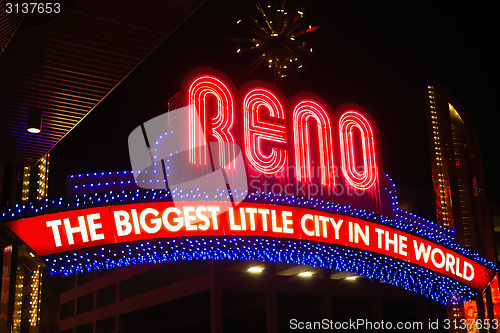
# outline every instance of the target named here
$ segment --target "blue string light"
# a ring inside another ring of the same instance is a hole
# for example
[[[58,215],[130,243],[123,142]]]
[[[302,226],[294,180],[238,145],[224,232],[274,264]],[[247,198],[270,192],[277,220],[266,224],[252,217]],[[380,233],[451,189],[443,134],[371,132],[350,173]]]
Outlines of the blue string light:
[[[52,255],[44,258],[51,275],[66,275],[138,265],[139,264],[188,261],[224,260],[235,261],[257,261],[323,267],[337,271],[343,271],[385,282],[422,295],[440,303],[447,304],[453,301],[467,301],[477,296],[477,291],[470,287],[455,280],[428,269],[410,264],[393,258],[364,251],[314,242],[268,238],[238,237],[195,237],[193,238],[179,238],[144,241],[82,250],[64,254]]]

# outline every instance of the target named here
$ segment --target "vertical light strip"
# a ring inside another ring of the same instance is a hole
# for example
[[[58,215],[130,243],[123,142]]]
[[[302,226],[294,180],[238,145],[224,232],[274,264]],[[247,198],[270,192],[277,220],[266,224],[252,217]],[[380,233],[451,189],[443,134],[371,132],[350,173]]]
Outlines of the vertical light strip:
[[[46,157],[46,161],[45,176],[44,199],[47,197],[48,191],[48,183],[49,169],[50,153],[47,153]]]
[[[39,305],[40,297],[40,292],[41,270],[39,266],[33,273],[31,277],[31,292],[30,309],[29,314],[30,312],[30,318],[29,320],[30,326],[34,327],[37,326],[38,320]]]
[[[40,316],[42,297],[42,282],[43,272],[42,267],[38,267],[39,275],[38,280],[38,296],[37,315],[37,320],[36,325],[38,325],[40,320]]]
[[[443,223],[443,227],[450,227],[449,211],[446,202],[446,197],[445,184],[443,170],[443,158],[441,146],[441,142],[439,128],[438,116],[436,106],[435,96],[434,91],[434,87],[429,84],[428,90],[431,118],[432,133],[434,150],[437,168],[437,191],[441,207]]]
[[[29,166],[25,166],[23,171],[23,175],[22,194],[22,199],[21,197],[22,202],[26,202],[29,200],[29,196],[30,174],[31,169]]]
[[[40,159],[39,166],[38,177],[38,181],[37,200],[39,201],[45,199],[47,194],[48,184],[48,178],[49,158],[49,154],[47,154]]]
[[[21,327],[22,313],[23,289],[24,285],[23,284],[24,277],[22,273],[23,270],[18,268],[17,270],[16,279],[14,298],[13,320],[11,333],[20,332]]]

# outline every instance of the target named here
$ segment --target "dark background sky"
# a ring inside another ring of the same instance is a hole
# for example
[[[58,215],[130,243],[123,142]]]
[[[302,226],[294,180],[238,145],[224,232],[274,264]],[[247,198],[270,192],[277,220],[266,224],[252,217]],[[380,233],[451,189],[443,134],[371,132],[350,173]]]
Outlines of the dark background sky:
[[[305,13],[307,22],[321,26],[319,30],[310,34],[310,40],[314,45],[314,54],[303,56],[304,70],[293,71],[280,84],[280,88],[287,98],[300,91],[310,91],[322,96],[333,109],[343,103],[352,102],[362,105],[373,115],[380,131],[384,169],[394,180],[396,184],[423,189],[432,196],[428,146],[425,118],[426,109],[424,89],[428,83],[440,82],[457,98],[468,113],[477,131],[483,152],[488,192],[491,200],[500,201],[500,177],[495,173],[498,162],[498,105],[496,95],[499,87],[496,43],[499,28],[495,21],[493,8],[459,2],[407,1],[381,3],[370,1],[303,1],[287,1],[288,11],[300,10]],[[251,36],[235,22],[240,18],[245,18],[245,11],[257,16],[255,1],[208,1],[172,36],[104,101],[54,150],[54,154],[65,154],[65,167],[67,174],[95,171],[130,170],[127,143],[128,134],[141,123],[165,112],[168,99],[177,92],[184,75],[197,66],[213,67],[223,72],[239,87],[250,79],[272,80],[271,72],[264,67],[249,75],[243,71],[254,58],[253,53],[238,54],[234,51],[240,46],[229,39]]]

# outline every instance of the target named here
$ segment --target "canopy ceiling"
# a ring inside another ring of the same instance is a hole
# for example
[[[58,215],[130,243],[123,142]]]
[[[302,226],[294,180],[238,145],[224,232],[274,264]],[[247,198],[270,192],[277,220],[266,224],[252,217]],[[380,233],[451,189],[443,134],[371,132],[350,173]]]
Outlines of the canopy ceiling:
[[[62,13],[57,15],[41,14],[2,14],[0,24],[0,162],[31,166],[49,151],[91,111],[158,46],[202,4],[204,0],[153,0],[141,1],[123,0],[119,1],[85,0],[85,1],[63,1]],[[37,97],[39,107],[43,110],[43,122],[41,134],[27,133],[28,109],[34,105]]]

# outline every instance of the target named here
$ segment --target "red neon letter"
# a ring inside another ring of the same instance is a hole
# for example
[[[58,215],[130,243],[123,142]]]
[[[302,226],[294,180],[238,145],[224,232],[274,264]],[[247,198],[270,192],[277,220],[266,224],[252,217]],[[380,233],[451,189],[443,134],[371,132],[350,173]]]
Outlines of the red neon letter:
[[[234,104],[232,95],[228,87],[220,80],[211,76],[201,76],[194,80],[189,88],[189,161],[194,164],[203,165],[207,165],[207,151],[203,134],[203,130],[206,129],[207,105],[206,101],[207,95],[213,95],[217,100],[217,116],[212,118],[212,136],[216,138],[219,143],[219,166],[227,169],[231,169],[235,167],[235,162],[234,137],[230,131],[233,125],[233,112]],[[199,113],[199,121],[201,125],[194,121],[197,110]]]
[[[342,168],[346,180],[354,187],[361,190],[368,190],[373,186],[377,178],[377,166],[373,131],[371,126],[367,119],[360,113],[353,110],[349,110],[342,115],[339,121],[339,128]],[[353,138],[355,128],[360,130],[362,150],[362,158],[363,166],[361,171],[358,170]]]
[[[286,137],[286,127],[283,125],[262,121],[260,115],[262,108],[266,109],[271,117],[281,119],[285,119],[285,115],[282,104],[274,94],[268,90],[260,88],[255,88],[248,92],[243,101],[244,115],[244,129],[245,149],[246,155],[250,163],[259,171],[266,174],[274,174],[279,172],[284,168],[287,157],[287,153],[284,149],[280,149],[273,147],[270,154],[265,154],[262,148],[263,140],[285,144],[287,142]]]
[[[297,104],[293,112],[294,143],[295,147],[295,162],[297,177],[299,181],[307,182],[311,182],[310,141],[308,124],[311,119],[316,120],[318,134],[319,144],[321,175],[321,184],[328,186],[334,186],[335,182],[333,154],[332,132],[330,119],[324,108],[317,102],[310,100],[304,100]]]

